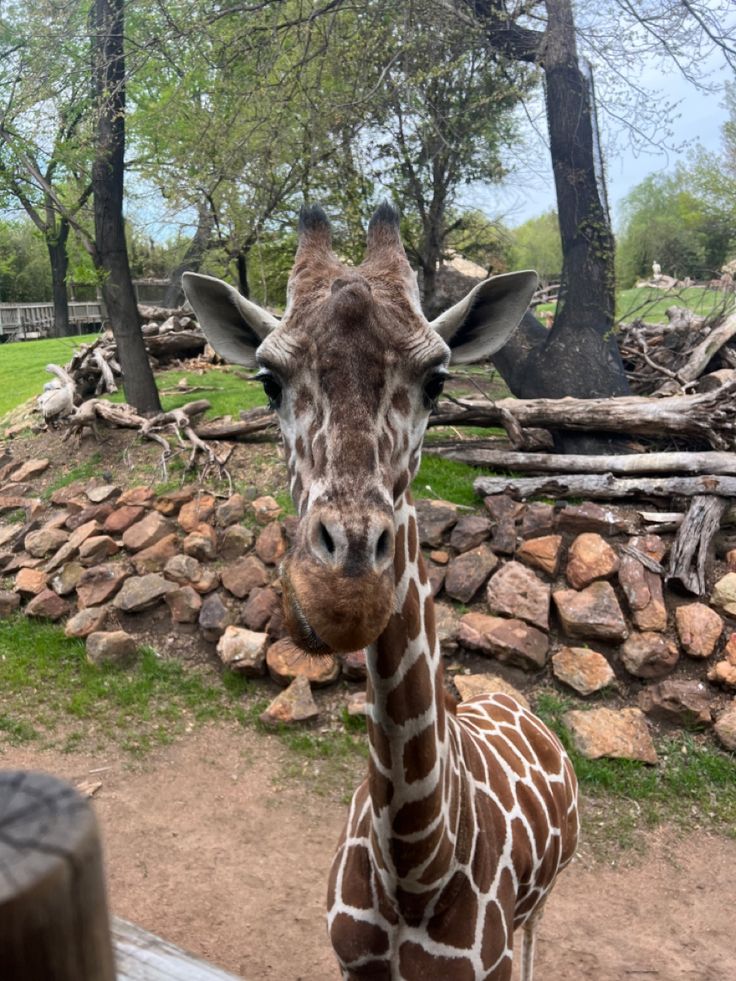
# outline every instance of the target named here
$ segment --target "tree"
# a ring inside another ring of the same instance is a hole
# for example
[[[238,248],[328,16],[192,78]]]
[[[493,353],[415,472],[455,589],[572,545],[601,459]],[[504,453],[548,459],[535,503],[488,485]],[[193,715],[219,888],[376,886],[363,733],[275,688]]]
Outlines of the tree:
[[[650,278],[653,261],[659,262],[663,272],[676,278],[710,279],[718,276],[722,264],[727,260],[734,237],[732,215],[720,208],[716,202],[698,194],[694,174],[683,166],[678,166],[672,175],[651,175],[633,189],[624,202],[624,228],[618,244],[617,267],[621,285],[630,286],[639,278]]]
[[[50,268],[43,240],[34,225],[28,220],[0,220],[0,302],[31,302],[39,299],[48,300],[51,296]]]
[[[102,273],[102,293],[115,338],[122,371],[126,400],[142,413],[152,413],[162,409],[143,339],[135,294],[130,273],[123,215],[125,134],[125,91],[124,0],[94,0],[91,12],[92,50],[92,78],[95,101],[95,151],[92,173],[95,227],[94,254],[96,268]]]
[[[548,282],[559,277],[563,263],[558,218],[555,211],[551,210],[541,215],[528,220],[510,232],[511,244],[511,262],[513,267],[519,269],[536,269],[542,280]]]
[[[527,327],[532,336],[516,338],[513,351],[507,351],[495,361],[501,371],[506,360],[524,358],[524,370],[504,373],[516,394],[524,396],[604,396],[625,394],[628,388],[621,358],[612,335],[614,311],[614,240],[599,178],[601,162],[596,150],[591,84],[579,61],[571,0],[546,0],[542,6],[547,19],[543,31],[526,27],[517,10],[515,18],[504,0],[473,0],[470,5],[476,18],[483,24],[489,47],[524,63],[540,65],[545,72],[545,101],[557,201],[562,252],[561,289],[553,329],[543,336],[527,319]]]
[[[730,64],[736,64],[736,49],[733,38],[733,6],[726,0],[646,0],[635,4],[625,0],[604,4],[580,2],[575,9],[579,22],[576,30],[572,0],[533,0],[529,3],[511,3],[506,0],[457,0],[455,10],[483,25],[488,45],[509,57],[544,69],[545,103],[563,254],[561,299],[552,330],[543,336],[529,318],[500,360],[517,367],[521,358],[525,369],[515,372],[514,391],[522,395],[613,395],[626,393],[625,373],[612,334],[614,270],[613,239],[605,202],[602,163],[595,122],[592,81],[586,60],[578,55],[579,41],[612,80],[622,78],[621,66],[634,67],[641,57],[657,58],[671,69],[673,65],[695,79],[708,52],[718,49]],[[666,116],[660,101],[650,99],[637,81],[609,95],[611,112],[621,114],[621,99],[627,100],[631,131],[646,135],[656,130]],[[632,100],[640,112],[631,112]]]
[[[382,19],[372,25],[374,36],[370,44],[381,68],[377,79],[375,69],[361,72],[359,95],[365,90],[371,94],[364,102],[361,135],[342,142],[344,167],[348,179],[340,182],[355,199],[358,189],[369,207],[375,189],[386,189],[403,212],[402,235],[410,262],[418,269],[424,310],[433,315],[437,271],[452,235],[467,224],[460,201],[462,191],[476,183],[488,184],[500,181],[506,172],[502,152],[513,141],[515,125],[512,110],[528,87],[530,71],[505,63],[489,50],[479,29],[469,30],[440,5],[422,0],[408,6],[385,3]]]
[[[12,4],[2,24],[0,68],[0,89],[4,95],[0,126],[0,197],[17,202],[44,238],[51,270],[55,336],[65,336],[70,333],[67,287],[69,233],[72,220],[79,220],[91,192],[88,176],[85,172],[83,147],[85,126],[89,109],[85,81],[74,75],[65,76],[63,69],[48,62],[49,37],[66,31],[76,39],[77,4],[61,16],[41,3],[30,12]],[[74,40],[68,43],[80,57],[78,41]]]

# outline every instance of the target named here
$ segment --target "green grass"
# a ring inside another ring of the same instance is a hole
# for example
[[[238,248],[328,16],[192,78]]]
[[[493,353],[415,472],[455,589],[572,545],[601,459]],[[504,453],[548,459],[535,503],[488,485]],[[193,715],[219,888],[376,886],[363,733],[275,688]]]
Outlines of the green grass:
[[[53,376],[44,370],[48,363],[66,364],[70,359],[76,346],[82,343],[89,343],[96,339],[96,334],[75,337],[0,344],[0,418],[20,404],[30,398],[41,394],[43,387]]]
[[[594,838],[603,838],[627,845],[635,844],[639,832],[668,822],[686,830],[701,826],[736,836],[736,756],[717,750],[706,737],[684,732],[663,736],[655,741],[660,761],[657,766],[626,760],[608,759],[588,760],[574,749],[571,738],[562,721],[563,712],[580,705],[547,691],[537,695],[535,711],[559,736],[570,755],[576,771],[583,800],[591,805],[588,834]]]
[[[619,291],[616,300],[616,320],[628,321],[639,318],[651,323],[668,321],[664,312],[671,306],[686,307],[703,316],[717,315],[733,307],[733,298],[719,291],[698,287],[691,287],[666,292],[653,288],[643,287]]]
[[[219,675],[212,669],[194,669],[174,660],[162,660],[150,648],[142,648],[136,665],[128,668],[98,667],[88,664],[83,641],[66,638],[59,627],[18,617],[0,622],[0,747],[35,741],[41,746],[71,752],[91,746],[104,746],[113,741],[132,754],[143,755],[155,746],[169,743],[193,725],[214,721],[231,721],[277,737],[288,751],[282,772],[287,777],[306,777],[316,792],[345,800],[364,770],[367,751],[364,720],[350,719],[328,733],[305,727],[266,729],[258,719],[268,704],[261,686],[228,670]]]
[[[412,485],[412,492],[415,498],[437,498],[450,501],[460,505],[476,507],[480,505],[480,500],[473,490],[472,481],[484,473],[480,469],[438,457],[425,455],[422,460],[419,471]]]
[[[689,287],[665,292],[649,286],[618,291],[616,295],[616,320],[628,322],[634,319],[640,319],[648,323],[667,322],[666,311],[671,306],[686,307],[703,316],[718,315],[731,309],[734,302],[733,298],[719,291],[700,287]],[[556,303],[539,305],[534,311],[538,318],[543,318],[544,314],[555,311]]]
[[[157,744],[169,742],[187,723],[208,721],[222,716],[235,718],[236,705],[244,690],[241,683],[222,685],[214,675],[211,680],[174,661],[160,659],[151,649],[143,648],[135,668],[95,667],[87,662],[83,642],[66,638],[59,627],[18,618],[0,622],[0,732],[11,743],[40,738],[52,745],[75,745],[87,738],[97,738],[102,742],[111,737],[131,752],[143,752]]]
[[[157,372],[156,383],[160,393],[173,392],[161,396],[162,407],[167,411],[174,409],[194,400],[206,399],[212,404],[205,417],[213,417],[229,415],[237,419],[240,411],[266,405],[266,399],[261,384],[248,380],[250,376],[246,369],[235,367],[227,367],[207,371],[203,374],[173,370]],[[204,391],[185,394],[174,391],[181,380],[186,380],[191,387],[201,387]],[[112,397],[113,401],[121,402],[125,399],[121,390]]]

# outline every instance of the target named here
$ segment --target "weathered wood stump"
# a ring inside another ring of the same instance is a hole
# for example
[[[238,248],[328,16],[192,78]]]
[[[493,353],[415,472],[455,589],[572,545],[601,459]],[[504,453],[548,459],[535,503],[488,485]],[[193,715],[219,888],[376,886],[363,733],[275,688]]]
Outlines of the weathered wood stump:
[[[0,774],[0,975],[4,981],[115,981],[115,973],[99,834],[91,806],[71,786],[46,774],[3,770]]]

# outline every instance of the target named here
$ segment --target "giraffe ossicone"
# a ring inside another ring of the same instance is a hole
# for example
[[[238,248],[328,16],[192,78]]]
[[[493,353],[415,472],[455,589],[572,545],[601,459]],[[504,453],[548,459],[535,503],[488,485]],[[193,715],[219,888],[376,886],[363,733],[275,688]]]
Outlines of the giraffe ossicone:
[[[577,786],[573,769],[559,741],[535,716],[506,694],[488,693],[457,706],[445,690],[430,587],[419,547],[417,521],[408,486],[417,470],[429,412],[440,392],[449,364],[479,360],[499,349],[519,324],[538,281],[531,271],[487,279],[431,324],[422,315],[416,282],[399,237],[397,212],[382,204],[370,221],[365,259],[356,269],[345,267],[332,252],[329,223],[320,208],[302,211],[297,252],[288,287],[286,312],[280,322],[217,279],[185,273],[184,289],[212,346],[229,361],[255,367],[280,421],[293,500],[300,516],[296,541],[282,568],[286,622],[293,639],[308,651],[368,649],[367,719],[370,750],[368,777],[355,793],[329,878],[327,928],[346,981],[510,981],[514,930],[523,927],[522,981],[531,981],[536,925],[558,872],[573,858],[578,833]]]

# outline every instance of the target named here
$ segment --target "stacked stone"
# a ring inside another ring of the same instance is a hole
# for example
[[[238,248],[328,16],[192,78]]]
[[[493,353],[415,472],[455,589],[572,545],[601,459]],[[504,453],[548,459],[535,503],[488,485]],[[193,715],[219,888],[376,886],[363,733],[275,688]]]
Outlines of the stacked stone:
[[[502,494],[485,499],[483,512],[471,512],[444,501],[419,501],[420,536],[437,605],[438,634],[447,655],[463,648],[529,674],[535,682],[550,674],[583,697],[611,692],[620,704],[622,685],[636,693],[636,707],[569,714],[567,721],[581,750],[591,755],[630,755],[651,761],[654,754],[646,718],[710,728],[727,747],[736,749],[736,635],[728,625],[736,615],[736,571],[718,580],[709,605],[666,594],[662,566],[669,545],[659,536],[639,534],[638,524],[624,509],[588,504],[558,508],[545,503],[521,504]],[[310,687],[332,684],[340,677],[357,682],[366,680],[365,652],[309,657],[284,636],[278,568],[296,528],[271,496],[249,501],[238,493],[225,500],[191,487],[157,495],[148,486],[128,489],[100,480],[72,484],[53,493],[47,503],[34,493],[33,481],[49,467],[46,459],[0,465],[0,511],[25,507],[26,523],[0,525],[0,570],[13,586],[0,592],[0,618],[23,608],[27,616],[65,622],[68,636],[86,638],[90,659],[129,661],[131,640],[120,624],[136,634],[136,614],[154,609],[167,618],[172,630],[192,634],[213,645],[224,665],[251,678],[270,678],[287,689],[263,716],[266,722],[296,721],[316,715]],[[458,673],[455,680],[462,697],[509,683],[495,674],[474,678]],[[360,713],[365,702],[358,694],[348,709]],[[597,744],[590,731],[602,734]]]
[[[617,680],[638,691],[636,707],[569,713],[566,720],[578,745],[587,755],[627,756],[652,762],[657,759],[645,719],[705,728],[711,725],[726,747],[736,749],[736,701],[727,702],[729,690],[736,690],[736,633],[722,646],[721,657],[706,671],[697,671],[696,662],[712,661],[727,630],[719,610],[736,618],[736,572],[717,581],[710,605],[665,594],[663,562],[668,546],[660,536],[638,534],[638,522],[626,510],[589,503],[559,509],[548,503],[521,504],[502,494],[484,499],[486,514],[463,514],[451,503],[435,501],[419,502],[422,542],[430,557],[430,578],[436,595],[473,605],[445,635],[466,649],[539,676],[548,665],[557,681],[585,697],[617,686]],[[683,654],[690,667],[671,678]],[[464,698],[468,679],[458,676],[455,683]],[[447,611],[440,601],[440,624]],[[475,689],[490,682],[484,675]]]

